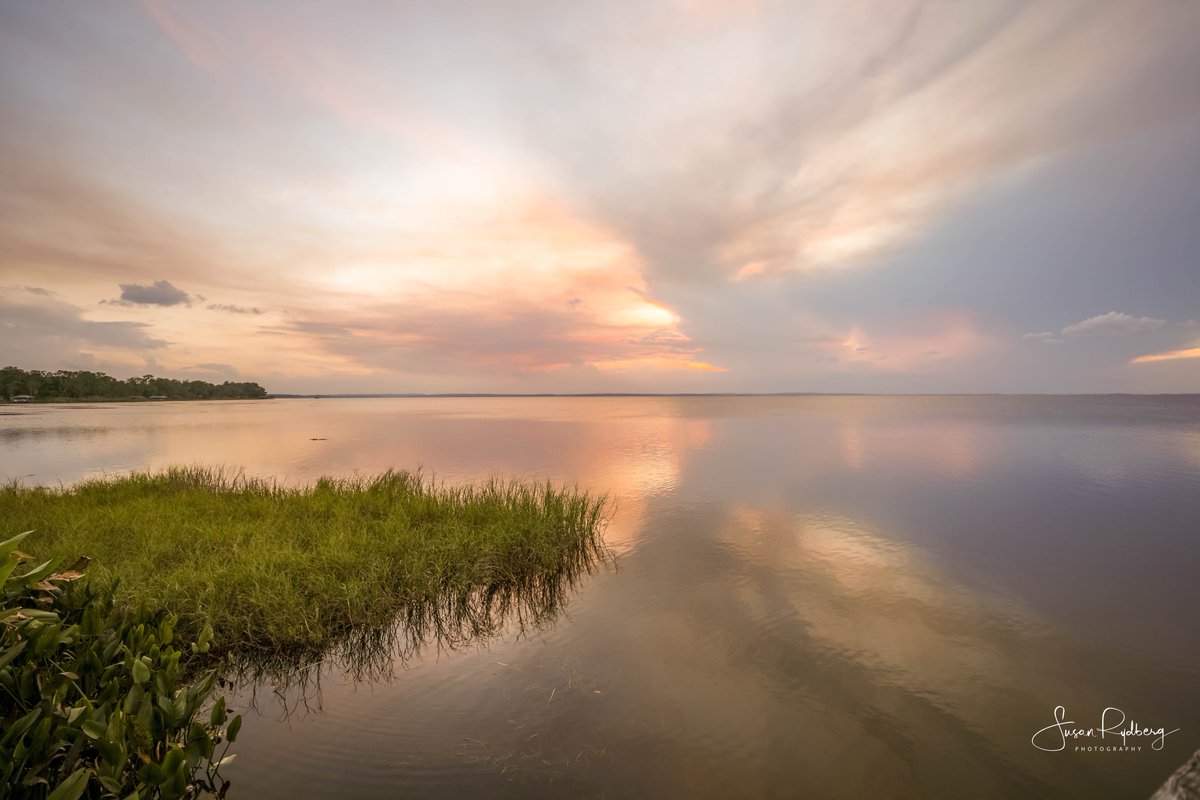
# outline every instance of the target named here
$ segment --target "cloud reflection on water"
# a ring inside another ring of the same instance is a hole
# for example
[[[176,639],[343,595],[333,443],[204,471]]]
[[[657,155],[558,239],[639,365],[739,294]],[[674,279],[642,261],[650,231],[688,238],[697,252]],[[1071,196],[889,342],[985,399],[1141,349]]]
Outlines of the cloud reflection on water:
[[[249,797],[320,793],[336,773],[338,790],[366,797],[455,793],[778,796],[941,796],[1082,798],[1150,790],[1187,752],[1122,759],[1046,758],[1027,743],[1059,703],[1086,719],[1107,704],[1178,728],[1197,712],[1192,684],[1199,651],[1187,621],[1163,604],[1200,602],[1188,558],[1200,514],[1196,401],[1185,398],[1045,398],[767,397],[336,400],[37,411],[40,427],[57,414],[67,426],[109,426],[112,435],[0,438],[7,463],[38,469],[42,482],[182,460],[229,464],[290,480],[420,466],[450,482],[504,474],[571,482],[610,494],[618,505],[609,540],[621,553],[617,569],[590,575],[553,624],[522,637],[503,625],[486,649],[432,650],[384,663],[395,668],[392,683],[359,685],[351,669],[323,681],[323,711],[289,727],[255,719],[243,730],[236,780]],[[33,421],[0,417],[0,429]],[[384,764],[367,753],[402,753]]]

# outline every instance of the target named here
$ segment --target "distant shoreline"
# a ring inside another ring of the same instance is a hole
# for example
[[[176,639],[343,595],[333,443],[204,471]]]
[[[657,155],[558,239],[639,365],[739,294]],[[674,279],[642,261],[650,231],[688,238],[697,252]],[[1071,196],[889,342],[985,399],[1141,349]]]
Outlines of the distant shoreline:
[[[913,397],[947,398],[964,397],[1040,397],[1045,398],[1068,397],[1078,398],[1089,397],[1200,398],[1200,393],[911,393],[795,392],[753,393],[718,392],[704,393],[659,393],[613,392],[609,393],[331,393],[309,394],[271,393],[263,397],[163,398],[134,397],[122,398],[93,397],[87,398],[38,398],[25,401],[14,401],[0,396],[0,406],[64,404],[147,403],[260,400],[331,399],[517,399],[626,398],[742,398],[835,397]]]
[[[37,398],[25,401],[16,401],[5,398],[0,398],[0,405],[36,405],[74,403],[154,403],[177,402],[200,402],[216,400],[224,401],[231,400],[258,400],[269,399],[265,397],[232,397],[210,398],[190,398],[172,397],[160,398],[138,397],[118,398],[90,397],[88,398]]]
[[[264,387],[252,381],[225,381],[219,384],[201,380],[186,380],[158,377],[148,374],[121,380],[105,373],[82,370],[27,370],[11,365],[0,368],[0,397],[14,404],[69,402],[120,402],[160,400],[245,399],[265,398],[268,393]]]

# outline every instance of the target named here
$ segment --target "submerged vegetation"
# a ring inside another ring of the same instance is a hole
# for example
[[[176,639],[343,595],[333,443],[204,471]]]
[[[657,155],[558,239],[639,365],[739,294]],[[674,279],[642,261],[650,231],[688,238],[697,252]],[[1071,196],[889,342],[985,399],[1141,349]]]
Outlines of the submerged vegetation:
[[[552,610],[564,576],[602,555],[606,500],[574,489],[534,483],[493,481],[467,486],[444,486],[416,473],[388,472],[372,478],[323,479],[299,488],[202,467],[178,467],[159,472],[89,480],[63,489],[12,484],[0,488],[0,517],[21,529],[37,529],[39,553],[68,563],[83,554],[94,558],[93,578],[117,582],[116,602],[159,609],[178,615],[184,628],[194,632],[210,622],[215,653],[316,653],[358,631],[381,630],[399,617],[414,626],[445,625],[476,633],[492,619],[488,609],[511,602],[515,592],[543,599],[528,606]]]

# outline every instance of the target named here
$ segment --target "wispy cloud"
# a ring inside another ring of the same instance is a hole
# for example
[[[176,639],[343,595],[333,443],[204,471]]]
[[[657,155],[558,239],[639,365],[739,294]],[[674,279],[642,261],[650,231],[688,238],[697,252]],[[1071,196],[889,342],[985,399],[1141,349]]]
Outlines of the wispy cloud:
[[[1046,343],[1062,343],[1065,341],[1060,332],[1050,331],[1041,331],[1043,332],[1028,333],[1024,334],[1022,338],[1037,340]]]
[[[1129,314],[1113,311],[1086,319],[1075,324],[1062,328],[1062,335],[1067,336],[1100,335],[1129,335],[1162,329],[1169,323],[1165,320],[1148,317],[1135,317]]]
[[[190,19],[178,5],[165,0],[142,0],[142,4],[154,21],[172,40],[180,49],[194,66],[204,69],[214,69],[220,62],[220,48],[214,38],[206,32],[203,26]]]
[[[259,307],[246,307],[228,304],[224,304],[213,303],[206,307],[211,310],[237,314],[245,314],[260,315],[264,313]]]
[[[63,329],[129,336],[127,353],[152,347],[163,365],[227,364],[290,375],[343,374],[390,388],[507,380],[548,387],[637,375],[645,387],[796,388],[893,386],[875,377],[950,375],[934,388],[956,388],[956,376],[980,375],[996,341],[1049,373],[1089,349],[1095,376],[1145,351],[1182,352],[1173,320],[1193,314],[1195,282],[1178,265],[1195,237],[1150,212],[1124,216],[1114,239],[1137,224],[1152,234],[1120,251],[1138,277],[1117,281],[1115,268],[1077,292],[1091,259],[1057,257],[1104,226],[1132,178],[1150,183],[1154,158],[1170,163],[1180,209],[1193,194],[1198,108],[1188,76],[1200,69],[1200,5],[1161,0],[935,4],[919,0],[763,3],[596,2],[447,5],[352,3],[347,14],[321,6],[141,0],[97,17],[67,5],[13,4],[0,31],[0,101],[13,112],[0,129],[0,265],[9,283],[36,283],[79,312]],[[1068,205],[1078,220],[1028,221],[1046,186],[1078,186],[1055,169],[1103,148],[1121,158],[1095,157],[1096,190]],[[1030,280],[1020,301],[991,299],[1005,257],[1046,266],[1046,280]],[[1081,301],[1089,308],[1155,308],[1155,318],[1113,311],[1076,322]],[[970,255],[981,228],[997,232],[987,260]],[[1029,331],[1026,340],[1069,345],[1036,349],[995,331]],[[130,327],[133,306],[153,327]]]
[[[33,368],[44,368],[67,364],[93,364],[100,358],[106,363],[140,363],[150,351],[163,351],[171,342],[153,335],[145,323],[122,320],[96,320],[88,318],[84,309],[34,288],[20,292],[10,292],[0,298],[0,360]]]
[[[529,108],[529,135],[568,172],[571,186],[646,255],[651,277],[693,281],[835,267],[861,260],[912,239],[964,193],[1019,167],[1028,167],[1068,144],[1102,140],[1131,124],[1103,111],[1103,88],[1081,65],[1100,57],[1115,71],[1142,69],[1147,51],[1113,32],[1122,25],[1144,25],[1146,19],[1117,4],[960,5],[951,9],[913,2],[866,8],[854,2],[829,5],[725,6],[719,19],[654,15],[635,28],[601,15],[587,16],[593,45],[574,49],[555,30],[534,32],[541,40],[532,52],[550,81],[542,80],[549,102]],[[580,83],[594,89],[570,121],[543,111],[560,105]],[[1135,124],[1153,126],[1177,111],[1166,105],[1136,116]],[[706,84],[704,93],[674,91],[684,69]],[[854,41],[855,47],[829,47],[825,43]],[[610,84],[596,85],[596,74],[611,76]]]
[[[1049,331],[1024,334],[1024,338],[1037,340],[1047,343],[1061,343],[1071,337],[1104,336],[1127,336],[1160,330],[1169,324],[1166,320],[1148,317],[1138,317],[1122,312],[1110,311],[1064,327],[1059,332]]]
[[[1200,358],[1200,346],[1168,351],[1140,356],[1132,359],[1131,363],[1137,364],[1197,358]]]

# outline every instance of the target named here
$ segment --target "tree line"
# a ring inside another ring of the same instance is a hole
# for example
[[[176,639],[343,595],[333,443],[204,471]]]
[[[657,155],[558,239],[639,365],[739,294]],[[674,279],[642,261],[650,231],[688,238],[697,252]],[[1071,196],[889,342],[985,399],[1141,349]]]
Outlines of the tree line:
[[[0,369],[0,398],[9,399],[21,395],[28,395],[37,400],[134,399],[157,397],[191,400],[210,399],[242,399],[263,398],[267,396],[266,389],[254,382],[239,382],[227,381],[217,384],[199,380],[180,380],[158,377],[148,374],[121,380],[102,372],[59,370],[54,372],[38,370],[24,370],[11,365]]]

